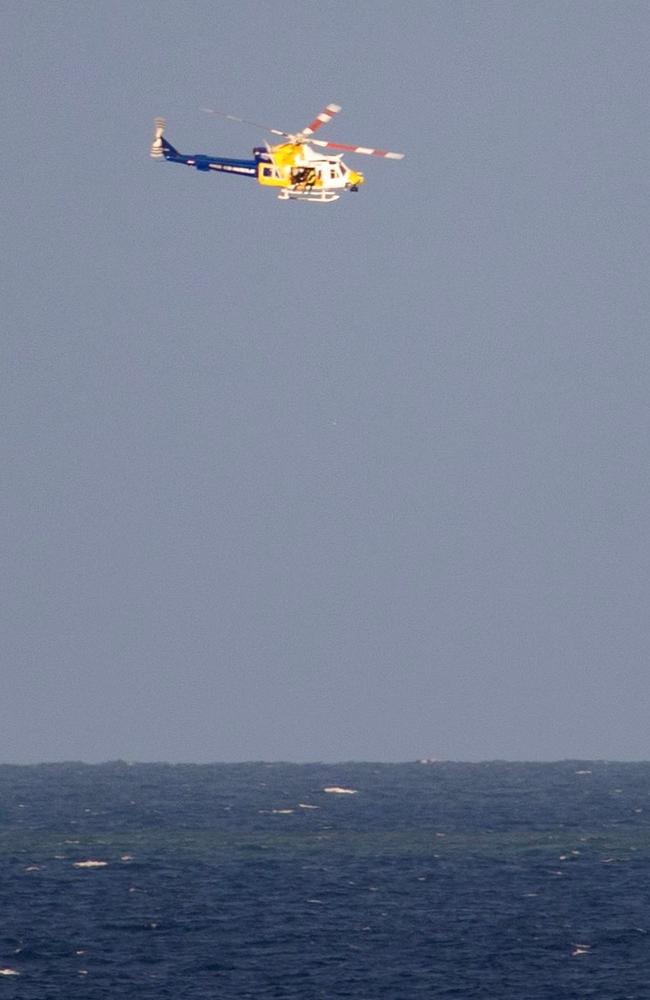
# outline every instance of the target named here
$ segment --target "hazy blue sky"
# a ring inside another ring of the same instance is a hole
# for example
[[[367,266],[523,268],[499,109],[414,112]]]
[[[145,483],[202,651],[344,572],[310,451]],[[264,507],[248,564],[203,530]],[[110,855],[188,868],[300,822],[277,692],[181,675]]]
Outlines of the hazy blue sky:
[[[643,2],[394,2],[362,0],[136,3],[4,2],[2,76],[3,382],[2,402],[4,543],[0,760],[166,760],[650,757],[649,324],[649,218],[648,59],[650,4]],[[169,139],[182,151],[246,155],[264,136],[253,129],[200,114],[205,103],[288,130],[302,128],[329,100],[344,106],[328,137],[407,152],[404,162],[353,161],[366,172],[366,188],[329,206],[282,203],[248,179],[208,175],[148,158],[154,115],[167,116]]]

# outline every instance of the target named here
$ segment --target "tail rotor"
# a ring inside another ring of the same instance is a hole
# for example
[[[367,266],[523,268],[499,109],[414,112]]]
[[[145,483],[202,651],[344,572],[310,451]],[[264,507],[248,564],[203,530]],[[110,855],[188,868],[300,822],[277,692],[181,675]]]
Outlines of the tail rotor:
[[[154,121],[155,130],[153,142],[151,146],[150,155],[152,158],[161,159],[164,157],[163,146],[163,137],[166,121],[164,118],[155,118]]]

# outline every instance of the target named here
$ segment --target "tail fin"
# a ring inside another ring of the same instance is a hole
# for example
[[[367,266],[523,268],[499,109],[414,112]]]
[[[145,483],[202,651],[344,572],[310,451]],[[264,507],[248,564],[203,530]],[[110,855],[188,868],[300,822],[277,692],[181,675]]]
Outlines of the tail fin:
[[[168,147],[168,143],[163,138],[166,121],[162,118],[156,118],[154,121],[155,131],[154,138],[149,155],[153,158],[160,159],[164,157],[165,147]]]

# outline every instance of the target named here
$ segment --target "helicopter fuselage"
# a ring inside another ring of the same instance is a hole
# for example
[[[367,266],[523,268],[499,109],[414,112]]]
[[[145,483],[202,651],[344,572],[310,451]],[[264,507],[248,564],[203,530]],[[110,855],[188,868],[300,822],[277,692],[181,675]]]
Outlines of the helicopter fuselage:
[[[357,191],[364,180],[363,174],[351,169],[343,162],[341,154],[334,156],[325,156],[316,152],[308,145],[287,143],[264,150],[257,148],[254,152],[261,157],[258,167],[258,181],[261,185],[282,188],[281,199],[320,201],[334,201],[343,190]]]

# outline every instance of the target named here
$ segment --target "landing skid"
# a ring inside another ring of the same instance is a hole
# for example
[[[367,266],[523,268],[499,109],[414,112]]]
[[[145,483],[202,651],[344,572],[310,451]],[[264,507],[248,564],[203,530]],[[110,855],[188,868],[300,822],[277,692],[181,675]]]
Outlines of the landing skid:
[[[279,200],[299,200],[317,203],[328,203],[338,199],[340,195],[334,191],[325,189],[313,189],[305,188],[301,189],[293,188],[283,188],[278,196]]]

